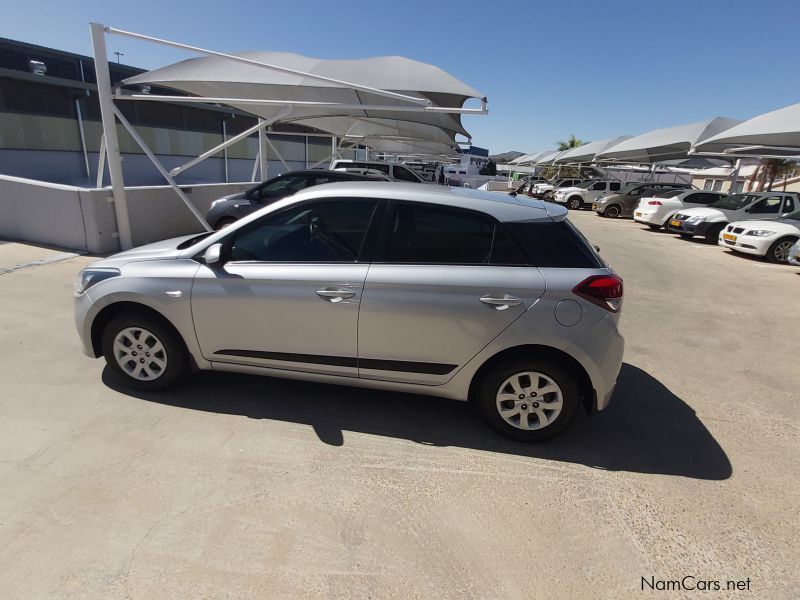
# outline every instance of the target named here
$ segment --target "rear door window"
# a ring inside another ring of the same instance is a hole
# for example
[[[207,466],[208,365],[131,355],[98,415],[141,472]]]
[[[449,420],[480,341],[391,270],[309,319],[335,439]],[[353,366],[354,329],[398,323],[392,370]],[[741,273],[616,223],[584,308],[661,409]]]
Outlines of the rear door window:
[[[785,198],[784,207],[782,211],[782,212],[786,213],[787,212],[793,212],[795,209],[795,204],[794,200],[792,196],[786,196]]]
[[[752,214],[778,214],[783,200],[782,196],[770,196],[759,201],[751,207],[749,212]]]
[[[621,183],[619,182],[611,182],[609,186],[610,191],[619,191],[621,188]]]
[[[418,183],[419,179],[405,167],[395,165],[394,168],[394,178],[399,181],[411,182]]]

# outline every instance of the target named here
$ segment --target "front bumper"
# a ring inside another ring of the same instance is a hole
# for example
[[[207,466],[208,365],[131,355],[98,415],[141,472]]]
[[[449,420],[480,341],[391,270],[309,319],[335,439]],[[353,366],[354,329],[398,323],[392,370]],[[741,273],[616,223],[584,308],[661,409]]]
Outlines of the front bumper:
[[[733,234],[723,230],[719,237],[719,245],[740,252],[760,256],[765,256],[772,243],[779,236],[775,235],[767,237],[750,236],[739,234]]]
[[[598,214],[603,214],[605,211],[606,206],[605,204],[601,204],[593,203],[592,206],[592,210],[593,210]]]
[[[667,225],[667,230],[673,233],[690,236],[705,236],[707,233],[715,223],[704,222],[696,224],[687,223],[686,221],[681,221],[679,226],[674,225],[674,220],[671,218]]]
[[[74,321],[81,341],[83,353],[87,356],[93,358],[97,357],[93,347],[91,336],[91,325],[94,315],[92,310],[94,303],[90,295],[89,290],[79,295],[74,295]]]

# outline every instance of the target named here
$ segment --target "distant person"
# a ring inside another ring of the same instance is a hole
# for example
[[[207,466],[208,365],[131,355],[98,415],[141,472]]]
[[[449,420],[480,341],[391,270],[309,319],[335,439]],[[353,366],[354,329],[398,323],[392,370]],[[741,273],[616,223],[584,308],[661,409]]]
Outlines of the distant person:
[[[438,181],[439,185],[445,185],[445,183],[444,168],[442,167],[439,172]]]

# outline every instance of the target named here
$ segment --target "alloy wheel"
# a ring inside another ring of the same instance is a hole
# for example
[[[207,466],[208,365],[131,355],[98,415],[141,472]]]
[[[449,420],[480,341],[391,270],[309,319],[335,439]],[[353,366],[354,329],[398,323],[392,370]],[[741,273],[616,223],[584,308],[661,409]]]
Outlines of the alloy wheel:
[[[790,248],[793,246],[793,241],[787,240],[778,244],[774,247],[773,254],[774,259],[779,262],[788,262]]]
[[[535,430],[542,429],[552,424],[561,413],[563,406],[563,395],[561,389],[553,379],[542,373],[535,371],[524,371],[515,374],[505,380],[500,386],[496,395],[496,404],[499,415],[510,425],[520,430]]]

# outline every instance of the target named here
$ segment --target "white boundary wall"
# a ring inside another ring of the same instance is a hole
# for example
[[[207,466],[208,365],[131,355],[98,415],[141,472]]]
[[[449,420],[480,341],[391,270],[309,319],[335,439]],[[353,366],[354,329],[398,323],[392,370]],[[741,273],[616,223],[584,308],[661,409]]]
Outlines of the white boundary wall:
[[[120,250],[114,207],[110,188],[90,189],[0,175],[0,238],[54,246],[97,254],[105,254]],[[202,231],[202,227],[170,186],[126,187],[133,242],[136,246],[171,237]],[[206,213],[212,201],[222,196],[246,190],[253,186],[253,182],[225,184],[205,184],[180,187],[202,214]]]

